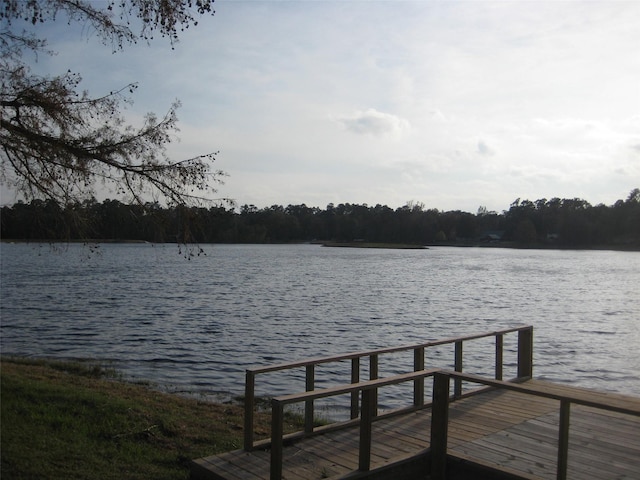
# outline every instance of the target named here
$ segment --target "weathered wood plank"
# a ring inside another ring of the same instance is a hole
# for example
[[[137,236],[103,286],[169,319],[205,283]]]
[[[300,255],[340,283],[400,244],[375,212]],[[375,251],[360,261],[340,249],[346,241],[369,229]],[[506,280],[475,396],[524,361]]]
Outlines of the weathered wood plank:
[[[483,445],[475,445],[467,444],[454,448],[451,453],[464,455],[471,460],[478,460],[499,469],[503,467],[515,472],[522,472],[527,475],[539,478],[555,478],[555,461],[552,463],[538,463],[534,464],[525,462],[516,456],[503,451]]]
[[[238,455],[228,455],[225,459],[218,460],[213,457],[209,457],[204,460],[210,465],[210,470],[226,480],[264,480],[268,479],[269,473],[268,468],[256,469],[255,471],[247,470],[240,460],[241,456],[239,451]]]
[[[306,443],[306,449],[312,453],[329,460],[334,464],[349,471],[356,469],[358,464],[358,447],[355,435],[351,435],[348,441],[339,441],[330,435],[323,435],[310,439],[314,441]]]
[[[613,435],[603,438],[597,435],[597,428],[605,427],[624,435],[633,436],[636,443],[640,441],[640,430],[635,428],[635,421],[624,422],[615,411],[603,414],[599,410],[594,417],[591,411],[587,412],[577,409],[572,418],[569,457],[569,471],[573,478],[636,478],[640,469],[640,447],[615,445],[609,442],[616,440]],[[489,459],[499,465],[519,469],[530,474],[547,475],[554,476],[555,460],[555,447],[558,437],[558,419],[556,414],[549,414],[523,423],[473,442],[451,449],[456,453],[460,453],[476,458]],[[577,425],[581,425],[594,435],[589,435],[590,442],[585,443]],[[608,413],[611,413],[614,426],[607,426]]]
[[[530,476],[555,479],[557,455],[559,400],[540,398],[513,391],[489,390],[450,403],[448,434],[448,448],[451,453]],[[587,406],[572,405],[569,431],[568,478],[639,478],[640,466],[640,418],[626,413],[602,410]],[[327,477],[340,478],[349,475],[358,468],[359,438],[357,425],[349,428],[306,438],[284,447],[283,477],[289,479],[314,480]],[[431,419],[430,408],[392,417],[378,419],[372,425],[371,468],[389,465],[401,459],[417,455],[429,446]],[[249,480],[266,479],[269,475],[269,451],[258,450],[253,452],[238,451],[195,461],[199,469],[210,469],[211,476],[193,477],[230,480]],[[582,389],[535,382],[536,388],[581,398],[587,393]],[[621,410],[633,411],[640,403],[640,399],[605,393],[598,398],[614,399]]]

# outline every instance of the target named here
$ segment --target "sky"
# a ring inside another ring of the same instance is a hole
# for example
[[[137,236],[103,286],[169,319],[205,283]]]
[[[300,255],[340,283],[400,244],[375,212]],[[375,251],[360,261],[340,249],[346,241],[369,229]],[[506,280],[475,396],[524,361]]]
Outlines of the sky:
[[[610,205],[640,185],[640,1],[597,1],[266,1],[216,0],[214,16],[201,19],[197,27],[186,30],[173,50],[165,38],[135,45],[114,53],[86,28],[70,28],[63,22],[46,27],[50,47],[59,52],[54,58],[40,57],[34,68],[53,73],[71,70],[83,74],[83,87],[96,97],[134,81],[139,83],[126,117],[138,125],[147,111],[164,114],[176,98],[183,104],[178,112],[180,142],[171,145],[170,154],[177,159],[218,151],[215,167],[228,173],[215,198],[232,198],[239,206],[304,205],[324,208],[330,203],[382,204],[396,209],[412,201],[430,208],[475,212],[482,206],[501,213],[516,199],[575,198]]]

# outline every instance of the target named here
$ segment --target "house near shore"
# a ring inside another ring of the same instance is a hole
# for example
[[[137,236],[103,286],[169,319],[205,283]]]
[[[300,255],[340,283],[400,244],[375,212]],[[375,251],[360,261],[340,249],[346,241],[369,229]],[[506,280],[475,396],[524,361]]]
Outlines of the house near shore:
[[[555,233],[548,233],[546,236],[546,241],[552,243],[558,241],[559,237],[559,234]]]
[[[479,240],[481,242],[498,242],[502,241],[505,232],[503,231],[485,231],[480,235]]]

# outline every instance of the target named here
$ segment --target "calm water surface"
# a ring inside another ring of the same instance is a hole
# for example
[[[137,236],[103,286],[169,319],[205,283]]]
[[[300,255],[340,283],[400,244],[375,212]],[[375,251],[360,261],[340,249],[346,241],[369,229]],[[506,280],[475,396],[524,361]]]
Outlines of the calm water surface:
[[[1,348],[4,355],[100,359],[136,379],[152,381],[165,388],[219,399],[242,394],[245,367],[424,341],[527,324],[534,325],[534,375],[584,386],[640,395],[640,252],[519,250],[466,248],[433,248],[425,250],[379,250],[328,248],[310,245],[276,246],[252,245],[204,245],[205,255],[186,261],[175,245],[100,245],[96,252],[77,244],[52,250],[49,245],[1,244]],[[492,364],[493,345],[489,342],[465,347],[465,371],[483,374]],[[267,379],[257,393],[271,395],[304,388],[292,387],[293,377]],[[381,358],[381,375],[395,373],[412,364],[409,358]],[[452,366],[452,350],[427,352],[427,363]],[[319,385],[334,382],[337,375],[346,372],[347,365],[317,373]]]

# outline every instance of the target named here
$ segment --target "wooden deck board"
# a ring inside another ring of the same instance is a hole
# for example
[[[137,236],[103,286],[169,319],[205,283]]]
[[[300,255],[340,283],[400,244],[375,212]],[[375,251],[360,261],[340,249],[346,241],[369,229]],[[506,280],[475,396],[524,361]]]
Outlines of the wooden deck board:
[[[559,401],[503,390],[489,390],[450,403],[448,449],[450,454],[542,478],[555,478],[556,471],[559,411]],[[569,457],[569,478],[576,479],[640,478],[640,417],[576,405],[572,405],[570,417]],[[359,433],[357,426],[302,439],[284,447],[283,479],[317,480],[324,478],[342,478],[358,469]],[[423,453],[429,446],[431,415],[430,408],[419,411],[377,420],[373,425],[371,467],[375,468]],[[194,461],[193,477],[220,480],[246,480],[269,479],[269,451],[246,452],[239,450]],[[640,399],[601,392],[589,392],[600,398],[606,398],[630,410],[640,410]],[[563,386],[557,389],[569,395],[587,395],[589,391]],[[538,387],[547,388],[545,382],[531,381]]]
[[[610,416],[600,410],[594,415],[594,410],[576,406],[572,412],[569,448],[569,468],[570,478],[640,478],[640,431],[637,427],[637,419],[627,415],[629,422],[624,422],[618,414]],[[555,478],[558,434],[558,419],[556,414],[550,413],[530,420],[471,442],[451,448],[452,453],[459,452],[468,457],[488,460],[498,465],[522,471],[544,478]],[[612,425],[607,425],[607,419],[612,419]],[[624,438],[631,440],[624,444]],[[604,435],[598,434],[604,430]]]
[[[357,445],[357,438],[353,435],[350,436],[350,441],[338,443],[329,435],[322,435],[317,437],[316,442],[318,455],[322,455],[326,458],[331,458],[337,464],[350,471],[357,468],[358,464]]]

